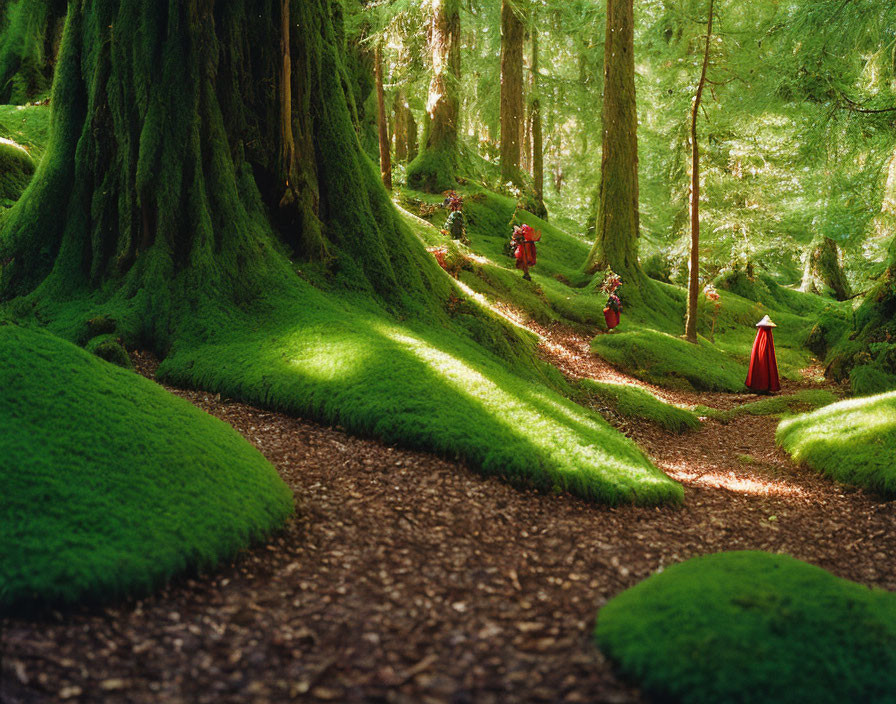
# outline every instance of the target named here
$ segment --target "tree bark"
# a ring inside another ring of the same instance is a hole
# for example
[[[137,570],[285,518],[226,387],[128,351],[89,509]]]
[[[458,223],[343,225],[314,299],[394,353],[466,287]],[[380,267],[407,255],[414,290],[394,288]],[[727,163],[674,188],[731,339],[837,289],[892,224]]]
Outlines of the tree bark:
[[[524,25],[518,13],[517,4],[518,0],[503,0],[501,16],[502,39],[501,46],[501,81],[500,104],[501,133],[500,154],[502,179],[506,182],[520,183],[521,131],[524,127],[523,92],[523,61]]]
[[[638,262],[637,243],[639,232],[637,121],[634,74],[633,19],[633,0],[607,0],[605,53],[601,182],[595,241],[586,264],[586,271],[591,273],[609,266],[626,280],[642,276]]]
[[[383,82],[383,69],[382,46],[378,44],[375,51],[375,75],[378,111],[379,162],[382,181],[388,190],[392,190],[392,172],[389,135],[385,102]]]
[[[408,245],[409,238],[375,172],[360,150],[345,85],[349,85],[336,13],[330,0],[290,0],[288,19],[281,2],[185,0],[83,0],[71,4],[53,84],[53,111],[49,146],[36,180],[4,219],[0,239],[0,302],[43,289],[43,300],[83,301],[85,316],[99,305],[113,305],[126,342],[150,346],[163,353],[182,335],[220,335],[221,314],[291,287],[294,267],[282,254],[278,234],[306,260],[326,254],[333,266],[351,274],[353,286],[398,306],[411,295],[437,305],[430,291],[439,289],[439,271]],[[299,193],[289,218],[278,219],[277,209],[286,185],[290,131],[294,142],[295,179],[286,190]],[[285,80],[287,47],[290,59],[288,90]]]
[[[686,339],[692,343],[697,344],[697,305],[700,292],[699,271],[699,227],[700,169],[697,124],[699,109],[706,80],[712,35],[714,0],[709,0],[709,15],[707,25],[706,43],[700,77],[691,110],[691,178],[690,201],[690,224],[691,234],[689,268],[688,300],[685,331]]]
[[[535,197],[543,207],[544,185],[544,161],[541,105],[539,89],[539,57],[538,30],[533,21],[531,40],[532,44],[532,89],[530,105],[530,112],[532,143],[532,172]]]
[[[410,187],[432,192],[439,192],[453,187],[455,180],[460,104],[458,92],[461,72],[459,0],[432,0],[432,17],[430,31],[430,44],[432,53],[433,71],[427,104],[428,123],[425,130],[424,149],[408,168],[408,183]]]
[[[408,128],[407,115],[408,111],[405,103],[404,92],[398,89],[393,102],[393,113],[395,161],[399,163],[403,163],[407,162],[408,156]]]

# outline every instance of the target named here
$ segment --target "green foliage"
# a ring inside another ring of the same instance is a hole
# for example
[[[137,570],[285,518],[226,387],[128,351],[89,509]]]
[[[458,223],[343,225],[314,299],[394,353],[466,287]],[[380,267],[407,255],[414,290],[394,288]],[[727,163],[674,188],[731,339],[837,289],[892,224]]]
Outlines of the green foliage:
[[[672,566],[617,596],[599,611],[595,637],[603,650],[652,697],[683,704],[716,704],[720,702],[761,702],[765,704],[838,704],[842,702],[889,703],[896,688],[896,599],[892,594],[840,579],[824,570],[783,555],[754,552],[732,552],[699,557]]]
[[[888,393],[843,401],[814,412],[783,421],[777,431],[776,440],[793,458],[841,482],[860,486],[890,497],[896,496],[896,464],[892,461],[896,454],[896,391]]]
[[[699,426],[700,422],[697,413],[673,405],[663,401],[647,390],[631,385],[595,381],[587,379],[581,382],[582,387],[588,396],[592,396],[611,407],[622,416],[649,421],[675,433],[681,433]]]
[[[0,203],[4,200],[13,201],[17,200],[25,189],[33,176],[35,168],[34,162],[26,150],[14,142],[0,138]]]
[[[694,409],[696,413],[722,422],[727,423],[734,419],[747,415],[759,416],[770,415],[779,417],[814,410],[836,402],[839,398],[830,391],[817,389],[809,389],[786,395],[779,396],[739,405],[731,409],[721,410],[700,406]]]
[[[62,21],[65,17],[67,3],[63,0],[13,0],[4,8],[7,16],[0,21],[0,103],[22,104],[47,94],[52,80],[52,70]]]
[[[0,509],[0,613],[25,608],[142,596],[175,576],[211,568],[279,528],[293,511],[292,494],[263,456],[231,428],[159,388],[156,384],[114,367],[49,334],[0,323],[0,427],[0,484],[4,487]]]

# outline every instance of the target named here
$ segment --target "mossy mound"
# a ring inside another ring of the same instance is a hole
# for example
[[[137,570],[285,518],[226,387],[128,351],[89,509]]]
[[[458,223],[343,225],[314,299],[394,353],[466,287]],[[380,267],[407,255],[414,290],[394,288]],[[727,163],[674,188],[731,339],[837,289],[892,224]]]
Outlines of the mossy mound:
[[[145,594],[176,575],[210,568],[278,529],[293,511],[292,494],[265,458],[230,427],[169,394],[150,381],[107,364],[71,344],[46,333],[0,324],[0,442],[0,484],[3,488],[0,511],[0,612],[53,605],[106,601]]]
[[[896,375],[888,373],[871,365],[861,365],[853,368],[850,372],[849,377],[852,393],[857,396],[872,395],[896,390]]]
[[[16,201],[27,186],[35,172],[35,164],[31,157],[26,150],[11,140],[0,138],[0,201]]]
[[[21,106],[11,105],[0,105],[0,137],[13,141],[28,150],[36,162],[40,161],[46,149],[49,140],[50,120],[50,106],[46,104]]]
[[[596,628],[597,642],[622,670],[658,699],[685,704],[717,704],[721,702],[776,704],[838,704],[842,702],[890,703],[896,690],[896,599],[892,594],[840,579],[821,569],[786,556],[757,552],[730,552],[695,558],[671,567],[617,596],[600,611]]]
[[[632,385],[601,382],[585,379],[581,383],[586,395],[595,397],[623,416],[652,422],[670,431],[678,433],[698,427],[700,423],[698,416],[694,412],[665,402],[646,390]]]
[[[747,370],[746,366],[737,362],[702,338],[696,346],[675,336],[642,327],[634,331],[600,335],[594,338],[591,345],[592,351],[616,366],[627,371],[642,380],[671,388],[737,392],[743,390]]]
[[[802,462],[840,482],[857,485],[890,497],[896,497],[896,391],[889,393],[843,401],[814,412],[783,421],[777,429],[776,440],[797,462]]]
[[[818,409],[836,402],[839,398],[830,391],[819,389],[809,389],[786,395],[773,397],[740,405],[732,409],[720,410],[699,405],[695,410],[699,414],[726,423],[734,419],[745,415],[762,416],[780,416],[805,412]]]

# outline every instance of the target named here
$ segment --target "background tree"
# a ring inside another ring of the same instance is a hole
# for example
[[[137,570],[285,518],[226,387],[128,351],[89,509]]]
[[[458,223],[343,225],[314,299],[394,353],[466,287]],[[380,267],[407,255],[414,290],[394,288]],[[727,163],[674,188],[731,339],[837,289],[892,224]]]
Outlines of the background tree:
[[[425,128],[423,150],[408,167],[408,185],[412,188],[434,192],[446,190],[454,186],[459,134],[460,102],[458,92],[461,70],[460,23],[460,0],[433,0],[430,33],[430,41],[432,60],[432,73],[426,110],[429,120]]]
[[[383,61],[381,44],[377,44],[375,52],[375,76],[378,111],[378,128],[379,158],[381,177],[385,186],[388,190],[392,190],[391,141],[388,128],[388,118],[385,100],[383,82]]]
[[[586,262],[586,270],[591,272],[608,267],[629,280],[640,271],[637,248],[639,232],[637,115],[634,68],[634,21],[632,0],[607,0],[607,12],[604,69],[604,91],[601,123],[603,127],[600,191],[595,243]]]
[[[697,344],[697,305],[700,288],[699,250],[700,239],[700,157],[697,126],[700,106],[707,76],[712,38],[712,31],[714,0],[709,0],[706,39],[701,72],[691,110],[690,123],[691,167],[690,206],[690,231],[691,235],[689,267],[688,298],[685,332],[688,341]]]
[[[506,182],[519,183],[521,179],[520,168],[522,131],[525,125],[523,93],[523,48],[525,36],[525,27],[522,15],[524,11],[517,0],[502,0],[501,21],[501,94],[500,98],[501,112],[501,176]]]

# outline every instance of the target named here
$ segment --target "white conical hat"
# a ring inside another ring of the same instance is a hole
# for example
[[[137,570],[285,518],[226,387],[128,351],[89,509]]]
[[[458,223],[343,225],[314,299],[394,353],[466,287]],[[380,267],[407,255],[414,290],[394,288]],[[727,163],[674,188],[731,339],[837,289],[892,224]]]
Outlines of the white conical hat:
[[[773,323],[768,315],[765,315],[763,319],[759,321],[756,325],[756,327],[777,327],[777,325]]]

